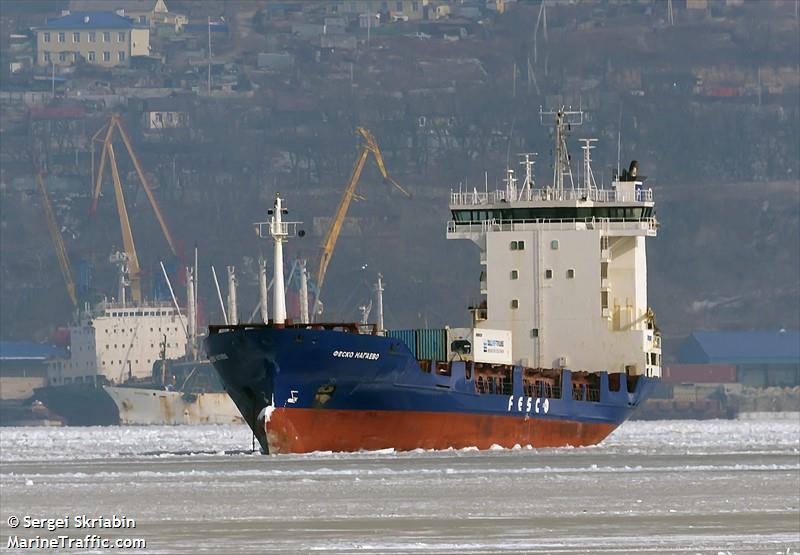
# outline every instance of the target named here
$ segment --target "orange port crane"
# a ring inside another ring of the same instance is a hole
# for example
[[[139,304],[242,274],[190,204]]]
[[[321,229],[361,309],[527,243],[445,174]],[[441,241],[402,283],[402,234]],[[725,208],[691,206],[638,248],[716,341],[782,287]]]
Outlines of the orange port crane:
[[[47,224],[57,255],[60,268],[65,281],[68,294],[74,307],[78,307],[78,301],[76,293],[76,286],[73,279],[69,261],[63,239],[56,220],[55,215],[46,190],[41,172],[37,169],[36,179],[42,196],[44,209],[45,209]]]
[[[94,188],[94,192],[90,214],[95,214],[100,195],[106,162],[108,158],[111,170],[125,251],[128,257],[128,273],[133,301],[138,304],[142,301],[140,275],[140,267],[126,207],[113,144],[114,131],[117,130],[126,148],[144,190],[159,223],[164,236],[173,254],[177,255],[177,250],[171,234],[129,139],[122,125],[121,116],[117,113],[113,113],[106,124],[92,136],[92,147],[97,142],[102,142],[103,146]],[[100,137],[105,130],[105,136],[101,141]]]
[[[323,242],[316,282],[317,291],[312,314],[317,316],[320,305],[320,295],[327,269],[329,265],[350,204],[356,195],[355,191],[368,156],[372,153],[383,178],[407,197],[411,198],[411,194],[398,184],[394,179],[389,176],[384,164],[382,154],[374,137],[365,127],[357,127],[356,131],[363,140],[360,154],[355,164],[350,178],[329,229]]]

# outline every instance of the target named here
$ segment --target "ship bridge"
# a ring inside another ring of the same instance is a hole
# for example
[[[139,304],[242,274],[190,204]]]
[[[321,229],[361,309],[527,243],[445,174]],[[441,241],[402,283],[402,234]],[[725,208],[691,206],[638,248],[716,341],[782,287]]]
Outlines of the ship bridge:
[[[578,112],[556,111],[556,159],[552,185],[538,188],[534,180],[532,154],[524,154],[525,179],[519,187],[513,171],[506,169],[505,189],[492,191],[462,190],[451,192],[450,205],[452,220],[447,223],[447,239],[471,239],[480,248],[480,301],[471,308],[474,328],[511,330],[514,363],[533,368],[568,368],[573,371],[624,372],[630,375],[660,376],[661,356],[660,339],[647,298],[646,238],[658,235],[653,190],[645,187],[645,177],[638,175],[638,162],[632,161],[630,168],[615,176],[609,189],[597,187],[591,168],[592,140],[584,139],[583,177],[579,184],[573,179],[566,147],[566,130],[577,122],[568,118]]]
[[[643,179],[632,181],[614,181],[612,189],[584,188],[563,190],[527,188],[517,193],[514,187],[490,192],[466,191],[451,192],[450,207],[452,217],[447,226],[448,238],[468,238],[474,232],[482,233],[489,228],[510,230],[523,228],[529,225],[583,229],[599,226],[628,234],[656,235],[657,223],[654,213],[654,198],[652,189],[645,189]],[[513,174],[508,177],[513,185]]]

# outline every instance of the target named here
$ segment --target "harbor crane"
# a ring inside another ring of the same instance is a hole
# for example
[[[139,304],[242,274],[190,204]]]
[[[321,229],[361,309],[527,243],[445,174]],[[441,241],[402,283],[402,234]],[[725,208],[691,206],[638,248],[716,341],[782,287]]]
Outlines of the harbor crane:
[[[36,178],[42,197],[42,201],[46,216],[47,226],[57,254],[59,264],[66,286],[69,297],[74,308],[78,306],[78,301],[76,293],[76,286],[72,276],[71,269],[63,239],[57,223],[53,209],[49,199],[42,175],[40,170],[36,167]]]
[[[177,256],[177,250],[171,234],[129,139],[118,113],[113,113],[106,124],[92,136],[92,152],[94,152],[94,142],[101,142],[103,146],[95,182],[90,216],[95,213],[99,199],[107,160],[110,166],[123,239],[124,248],[128,258],[128,270],[132,299],[137,304],[142,301],[140,275],[141,271],[125,203],[113,142],[114,131],[117,130],[126,148],[139,179],[159,223],[164,236],[173,254]],[[104,138],[100,138],[105,131]]]
[[[331,260],[335,246],[339,236],[350,204],[356,194],[355,190],[359,182],[361,174],[369,154],[373,154],[384,181],[389,183],[410,199],[411,194],[390,177],[385,167],[382,155],[376,140],[370,131],[363,127],[357,127],[356,131],[363,140],[360,154],[355,164],[339,205],[323,242],[316,282],[317,291],[315,297],[314,308],[312,314],[316,317],[320,307],[320,296],[326,272]]]

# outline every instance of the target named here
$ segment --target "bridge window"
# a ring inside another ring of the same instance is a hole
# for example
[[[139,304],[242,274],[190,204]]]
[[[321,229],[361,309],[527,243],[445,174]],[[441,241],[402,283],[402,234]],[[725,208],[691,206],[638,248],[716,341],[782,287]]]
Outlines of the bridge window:
[[[573,279],[575,275],[575,270],[573,269],[568,269],[566,273],[567,280],[568,279]]]
[[[519,307],[519,303],[518,299],[512,299],[511,302],[511,308],[514,309],[518,309]]]
[[[539,332],[538,328],[535,328],[531,329],[531,337],[534,338],[538,338],[539,334]]]
[[[518,279],[518,270],[512,270],[511,273],[510,277],[513,281],[514,280]]]
[[[559,246],[559,241],[557,240],[552,240],[550,244],[551,251],[552,250],[558,250]]]
[[[545,272],[545,278],[548,279],[552,279],[553,275],[553,273],[552,269],[546,269]]]

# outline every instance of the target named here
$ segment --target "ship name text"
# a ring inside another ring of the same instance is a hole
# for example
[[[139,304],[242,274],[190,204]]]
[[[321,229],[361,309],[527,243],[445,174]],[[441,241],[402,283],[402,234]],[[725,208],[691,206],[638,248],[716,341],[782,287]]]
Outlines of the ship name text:
[[[370,352],[364,352],[342,351],[333,351],[333,357],[340,358],[349,358],[369,360],[378,360],[380,356],[380,353]]]
[[[507,412],[511,412],[515,408],[517,412],[529,414],[532,410],[536,414],[542,413],[546,415],[549,411],[549,398],[537,398],[521,396],[517,397],[512,395],[513,396],[509,396]]]

